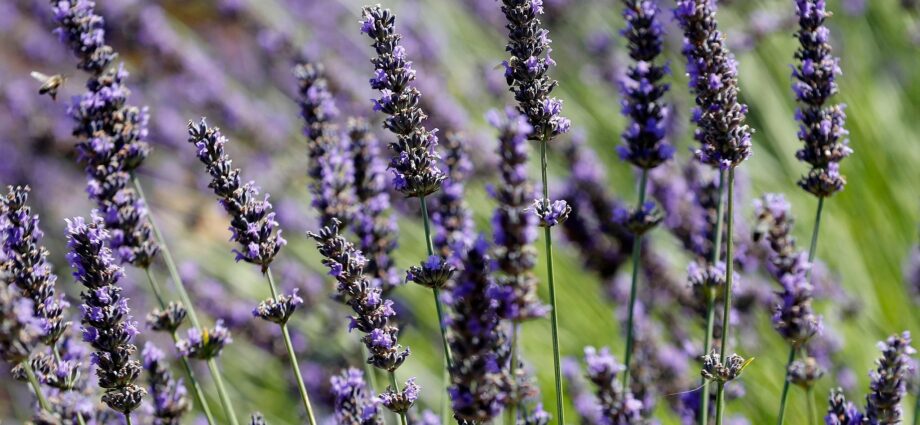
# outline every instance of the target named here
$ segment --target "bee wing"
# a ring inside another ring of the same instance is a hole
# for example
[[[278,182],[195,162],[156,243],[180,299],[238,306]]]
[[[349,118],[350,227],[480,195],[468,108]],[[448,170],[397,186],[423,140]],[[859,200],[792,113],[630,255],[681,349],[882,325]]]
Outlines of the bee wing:
[[[31,77],[43,83],[45,83],[50,77],[40,72],[36,71],[32,71],[30,74]]]

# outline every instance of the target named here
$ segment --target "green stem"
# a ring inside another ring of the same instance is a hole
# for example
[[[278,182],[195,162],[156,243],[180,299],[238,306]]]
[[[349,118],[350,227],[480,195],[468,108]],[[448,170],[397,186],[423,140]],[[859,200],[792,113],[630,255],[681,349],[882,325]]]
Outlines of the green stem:
[[[717,386],[717,393],[716,416],[716,425],[723,425],[724,409],[724,383],[720,382]]]
[[[723,297],[723,313],[720,360],[723,365],[727,356],[728,341],[730,337],[730,326],[729,319],[732,303],[732,294],[733,272],[734,261],[733,254],[733,228],[734,186],[734,168],[728,169],[727,192],[727,209],[726,238],[725,242],[726,246],[726,276]],[[720,384],[718,389],[717,408],[718,415],[717,420],[717,425],[721,425],[724,407],[724,384]]]
[[[184,356],[179,356],[182,364],[193,390],[195,397],[203,412],[207,420],[210,425],[215,425],[216,421],[214,419],[204,395],[203,391],[191,368],[187,358]],[[154,277],[150,268],[148,267],[144,269],[150,287],[162,310],[166,308],[166,303],[162,295],[158,283]],[[179,339],[176,331],[170,333],[174,343],[177,343]]]
[[[398,383],[396,379],[394,371],[389,371],[390,382],[393,387],[394,391],[398,393],[400,391]],[[405,413],[399,413],[401,425],[408,425],[407,419]]]
[[[50,405],[43,393],[40,385],[35,375],[32,367],[28,358],[22,362],[23,368],[25,371],[28,379],[35,393],[42,410],[52,414]]]
[[[814,389],[810,386],[806,389],[807,395],[807,400],[808,414],[809,418],[808,423],[814,425],[816,424],[817,411],[815,402],[814,393]]]
[[[778,423],[780,425],[784,424],[787,402],[790,385],[788,377],[788,370],[794,361],[796,356],[797,351],[796,347],[793,346],[790,351],[787,363],[783,373],[784,379],[784,383],[781,395],[781,399]]]
[[[818,205],[816,211],[815,224],[813,230],[810,246],[808,257],[809,263],[813,263],[814,259],[816,255],[817,243],[819,232],[823,208],[824,202],[824,197],[819,197]],[[808,270],[809,278],[814,267],[810,267]]]
[[[641,253],[642,234],[635,234],[632,249],[632,272],[628,311],[626,350],[624,357],[624,361],[625,369],[623,375],[623,392],[626,393],[629,388],[630,369],[634,340],[634,311],[637,295],[637,289],[638,275]],[[638,201],[637,209],[641,209],[645,201],[648,173],[648,169],[643,169],[641,173],[639,188]]]
[[[286,324],[282,324],[281,327],[283,337],[291,364],[298,386],[301,397],[310,425],[315,425],[316,423],[312,407],[300,369],[287,326]],[[277,303],[279,300],[272,273],[270,268],[266,268],[265,272],[273,300],[274,299]]]
[[[549,292],[551,311],[551,324],[554,364],[557,416],[559,424],[565,424],[564,407],[563,401],[564,397],[561,373],[561,366],[558,333],[558,312],[556,300],[552,248],[551,227],[546,226],[544,230]],[[549,209],[549,196],[547,172],[548,163],[547,158],[547,138],[545,134],[540,140],[541,150],[541,172],[543,187],[543,197],[546,208]]]
[[[57,364],[61,364],[62,360],[58,346],[55,344],[51,346],[53,355]],[[79,425],[85,425],[85,421],[83,417],[81,412],[77,411],[76,410],[75,414]],[[68,390],[72,391],[73,389]]]
[[[440,297],[440,290],[437,288],[433,288],[433,293],[438,319],[445,359],[448,371],[452,365],[452,355],[446,335],[446,328],[444,319],[443,306]],[[423,195],[419,197],[420,203],[427,250],[429,256],[434,255],[434,250],[431,235],[429,216],[426,199]]]
[[[711,263],[716,266],[721,257],[722,226],[724,218],[723,207],[724,209],[723,197],[725,182],[725,174],[724,170],[720,170],[719,175],[719,182],[717,196],[717,216],[713,236],[713,240],[711,258]],[[704,338],[704,355],[708,355],[712,349],[712,344],[714,324],[714,315],[715,295],[710,289],[707,305],[706,322],[706,334]],[[702,380],[700,418],[700,425],[708,425],[709,406],[710,398],[710,381],[704,378]]]
[[[130,413],[124,413],[126,425],[132,425],[132,422]]]
[[[237,418],[231,401],[228,395],[222,379],[221,373],[215,359],[213,358],[207,360],[207,364],[216,384],[220,401],[225,412],[232,425],[238,425],[239,423]]]

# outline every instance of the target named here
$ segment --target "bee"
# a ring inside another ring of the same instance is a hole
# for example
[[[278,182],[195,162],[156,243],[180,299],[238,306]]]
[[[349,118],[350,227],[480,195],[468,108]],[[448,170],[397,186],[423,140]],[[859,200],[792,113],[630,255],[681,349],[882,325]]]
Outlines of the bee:
[[[54,100],[56,100],[57,92],[61,85],[66,81],[66,77],[60,74],[49,76],[37,71],[32,71],[30,75],[35,79],[42,83],[38,92],[42,95],[47,94]]]

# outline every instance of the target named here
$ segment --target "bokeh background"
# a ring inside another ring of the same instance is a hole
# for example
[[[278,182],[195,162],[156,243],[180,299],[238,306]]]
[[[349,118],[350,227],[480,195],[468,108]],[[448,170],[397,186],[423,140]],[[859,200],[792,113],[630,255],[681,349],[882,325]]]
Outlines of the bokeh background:
[[[328,376],[343,366],[360,364],[356,337],[346,333],[344,308],[328,299],[333,288],[305,231],[316,230],[305,177],[305,151],[291,67],[300,60],[323,62],[343,113],[380,119],[371,109],[369,46],[357,29],[361,0],[98,0],[109,40],[131,73],[132,103],[150,106],[150,141],[155,150],[142,173],[153,211],[182,266],[200,310],[228,322],[236,340],[221,357],[239,414],[260,410],[272,424],[298,423],[297,395],[282,356],[283,346],[273,328],[251,320],[249,312],[267,289],[253,267],[232,262],[226,219],[205,188],[205,177],[186,139],[186,121],[204,116],[231,138],[230,152],[245,174],[271,193],[289,244],[280,254],[282,287],[301,287],[308,306],[298,312],[294,324],[298,350],[311,392],[319,398],[323,417],[329,416]],[[862,405],[877,351],[875,342],[902,330],[920,331],[920,309],[904,278],[904,263],[917,240],[920,212],[920,34],[917,5],[905,0],[830,0],[832,41],[843,71],[838,100],[846,103],[851,145],[856,152],[841,165],[850,184],[827,202],[817,256],[826,264],[826,279],[835,287],[816,303],[824,315],[836,366],[818,385],[819,410],[830,386],[845,385],[849,398]],[[63,257],[64,218],[90,212],[66,111],[69,97],[80,92],[86,77],[75,70],[73,59],[53,35],[49,4],[43,1],[4,0],[0,10],[0,184],[30,184],[64,292],[78,294]],[[500,68],[506,36],[498,1],[490,0],[391,0],[386,3],[397,15],[432,125],[444,131],[464,131],[477,170],[466,187],[479,230],[488,233],[496,142],[482,115],[511,102]],[[740,62],[741,97],[750,107],[749,121],[754,130],[754,156],[741,167],[740,228],[750,230],[751,200],[765,192],[785,192],[798,219],[795,233],[803,247],[810,235],[816,201],[794,184],[805,169],[793,156],[798,146],[789,68],[796,47],[792,0],[738,0],[721,2],[719,22]],[[631,166],[618,160],[614,150],[623,127],[616,83],[625,63],[620,4],[610,0],[544,0],[560,86],[556,91],[574,128],[551,156],[552,187],[562,188],[571,173],[562,153],[568,143],[583,142],[587,155],[606,167],[606,189],[613,198],[634,202],[635,180]],[[557,259],[562,351],[577,364],[586,345],[608,345],[619,355],[624,343],[617,294],[628,265],[602,277],[584,264],[586,257],[563,238]],[[755,308],[748,323],[739,328],[736,351],[757,358],[743,376],[744,398],[728,403],[729,414],[756,424],[771,423],[777,411],[788,347],[771,328],[767,308]],[[394,292],[405,327],[401,338],[414,352],[401,373],[419,378],[423,407],[437,409],[441,402],[438,330],[429,290],[405,285]],[[687,117],[692,100],[686,88],[679,33],[667,12],[667,54],[673,74],[670,97],[678,113],[670,129],[679,167],[687,163],[692,142]],[[538,379],[547,406],[552,406],[552,360],[548,321],[536,321],[523,328],[523,354]],[[398,264],[402,270],[423,256],[422,233],[410,204],[396,203],[400,212]],[[682,283],[688,259],[673,236],[659,228],[649,244],[665,261],[664,277]],[[0,419],[13,424],[27,417],[30,403],[25,387],[4,378],[0,391]],[[38,83],[28,76],[32,70],[70,76],[57,103],[37,94]],[[127,282],[135,315],[141,318],[153,306],[142,275],[131,269]],[[742,274],[743,290],[769,295],[776,285],[753,270]],[[702,323],[693,316],[656,320],[654,327],[686,326],[698,340]],[[679,423],[668,406],[679,395],[659,394],[656,415],[663,424]],[[793,388],[788,423],[805,423],[803,391]],[[690,363],[682,379],[690,391],[697,381],[698,366]],[[659,306],[653,296],[646,301],[653,318]]]

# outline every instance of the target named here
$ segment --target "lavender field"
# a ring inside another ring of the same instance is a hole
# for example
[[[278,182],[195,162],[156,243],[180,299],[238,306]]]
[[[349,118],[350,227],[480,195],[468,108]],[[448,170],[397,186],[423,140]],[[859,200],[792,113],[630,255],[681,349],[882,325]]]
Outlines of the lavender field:
[[[376,5],[357,0],[3,0],[0,4],[0,412],[1,424],[380,424],[793,425],[920,424],[920,366],[913,339],[920,329],[920,4],[912,0],[395,0]]]

